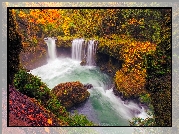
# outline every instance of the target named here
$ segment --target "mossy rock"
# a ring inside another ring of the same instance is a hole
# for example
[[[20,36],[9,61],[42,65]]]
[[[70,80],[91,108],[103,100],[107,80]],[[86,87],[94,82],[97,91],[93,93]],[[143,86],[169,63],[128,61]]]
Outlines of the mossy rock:
[[[83,84],[78,81],[74,82],[71,82],[61,83],[56,86],[51,90],[53,94],[55,94],[60,102],[62,106],[63,105],[66,109],[70,108],[75,105],[83,102],[90,96],[90,94],[87,90],[87,88],[85,88]]]

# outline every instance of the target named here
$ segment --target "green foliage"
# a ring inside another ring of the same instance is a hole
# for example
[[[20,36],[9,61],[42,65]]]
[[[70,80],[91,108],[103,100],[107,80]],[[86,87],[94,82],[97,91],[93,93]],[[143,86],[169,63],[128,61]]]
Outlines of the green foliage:
[[[151,94],[152,101],[151,101],[154,108],[154,112],[156,123],[159,127],[159,125],[164,126],[171,126],[172,120],[172,103],[171,92],[171,88],[167,88],[162,90]],[[162,80],[161,83],[163,83]],[[171,86],[171,83],[170,84]]]
[[[130,126],[157,126],[155,119],[154,112],[152,108],[151,107],[150,111],[148,110],[146,111],[149,117],[145,118],[147,119],[138,118],[140,117],[135,117],[130,121],[128,122],[130,122]],[[150,98],[145,96],[147,95],[143,95],[142,98]]]
[[[65,121],[71,126],[93,126],[94,124],[90,121],[88,120],[86,116],[78,114],[77,111],[72,117],[66,110],[60,103],[60,102],[57,98],[46,85],[45,83],[41,82],[41,79],[31,74],[26,72],[26,70],[21,69],[15,75],[14,80],[14,84],[17,90],[26,95],[29,97],[37,99],[40,103],[42,105],[48,110],[52,112],[54,114],[59,118]]]
[[[154,113],[156,117],[156,121],[157,125],[164,126],[171,126],[171,76],[171,63],[172,65],[171,58],[172,47],[171,36],[171,10],[169,9],[167,10],[161,10],[161,19],[162,17],[161,29],[160,33],[161,35],[161,42],[157,43],[157,46],[155,54],[153,56],[149,55],[146,56],[147,66],[147,80],[146,89],[151,92],[152,104],[154,107]]]
[[[68,116],[69,113],[66,111],[65,107],[61,106],[61,105],[56,96],[54,96],[50,98],[45,105],[47,109],[54,113],[57,117],[64,116],[64,117]]]
[[[68,122],[70,126],[94,126],[94,123],[93,123],[87,119],[88,118],[84,115],[77,114],[79,113],[76,111],[75,112],[73,115],[71,115]]]
[[[150,94],[144,94],[140,95],[140,102],[147,104],[150,104],[151,103],[151,99]]]
[[[15,86],[17,90],[18,90],[22,93],[32,98],[34,98],[36,99],[49,110],[53,112],[55,114],[59,116],[64,115],[66,115],[66,109],[64,107],[63,108],[55,95],[51,93],[50,89],[47,87],[45,83],[41,82],[41,80],[37,77],[29,73],[28,73],[24,70],[19,70],[19,71],[16,75],[15,73],[14,84]]]
[[[163,21],[161,15],[161,10],[159,9],[122,9],[119,15],[123,14],[122,15],[121,17],[124,22],[124,23],[121,28],[123,30],[120,30],[128,35],[130,35],[136,39],[138,39],[142,41],[158,42],[160,42],[160,38],[161,24]]]
[[[141,119],[143,118],[133,118],[133,121],[130,121],[130,126],[153,126],[151,127],[156,126],[155,119],[153,118]]]
[[[14,85],[18,91],[19,90],[22,93],[32,98],[34,98],[40,101],[45,103],[49,98],[50,96],[50,90],[46,85],[45,83],[41,82],[41,80],[37,77],[29,73],[28,73],[24,70],[19,70],[19,72],[15,74],[14,81]]]

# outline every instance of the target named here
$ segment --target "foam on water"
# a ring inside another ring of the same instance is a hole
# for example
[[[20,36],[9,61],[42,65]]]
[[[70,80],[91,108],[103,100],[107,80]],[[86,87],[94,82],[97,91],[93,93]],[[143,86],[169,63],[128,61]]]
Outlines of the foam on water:
[[[93,66],[87,67],[89,66],[80,66],[80,61],[76,61],[72,59],[68,58],[58,58],[54,60],[49,62],[45,65],[30,71],[30,73],[40,77],[44,83],[45,82],[51,89],[55,86],[60,83],[74,81],[79,81],[83,83],[84,84],[89,83],[93,85],[93,88],[88,90],[90,92],[90,96],[89,101],[87,101],[85,105],[78,109],[79,113],[81,113],[87,115],[90,120],[97,122],[95,123],[100,123],[104,125],[112,125],[110,126],[117,125],[121,125],[121,126],[129,124],[127,120],[129,120],[135,117],[147,118],[147,115],[143,107],[142,110],[138,105],[133,102],[132,101],[127,104],[124,103],[120,98],[115,96],[112,89],[107,89],[106,86],[107,85],[111,84],[111,78],[108,76],[102,73],[97,67]],[[130,111],[135,110],[136,110],[140,112],[140,114],[135,114]],[[89,115],[88,113],[87,111],[89,111]]]

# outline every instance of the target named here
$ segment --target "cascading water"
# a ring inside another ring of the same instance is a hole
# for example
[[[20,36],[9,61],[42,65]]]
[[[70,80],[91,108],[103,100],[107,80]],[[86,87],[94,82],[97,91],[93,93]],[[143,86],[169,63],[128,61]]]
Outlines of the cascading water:
[[[73,59],[81,61],[82,59],[83,54],[82,51],[84,40],[85,39],[76,39],[72,41],[72,59]]]
[[[82,45],[84,41],[83,39],[75,39],[72,44],[72,58],[57,58],[51,62],[45,65],[30,71],[31,73],[41,78],[41,80],[47,84],[51,89],[60,83],[74,81],[79,81],[84,84],[89,83],[93,85],[93,88],[87,90],[90,92],[90,96],[88,100],[84,104],[79,107],[76,107],[75,110],[78,110],[79,113],[85,115],[92,121],[101,126],[125,126],[129,125],[128,119],[129,121],[134,117],[140,117],[144,119],[148,117],[146,113],[144,108],[140,108],[138,105],[131,101],[126,105],[120,98],[116,97],[113,93],[112,88],[107,88],[112,84],[111,78],[107,75],[101,72],[99,68],[95,66],[81,66],[80,64],[82,56],[82,52],[83,48]],[[89,64],[94,64],[90,61],[93,60],[91,55],[93,55],[95,51],[94,47],[94,41],[90,41],[88,45],[89,53],[88,51],[89,57]],[[72,108],[70,112],[74,112]],[[52,41],[48,44],[53,44]],[[48,49],[49,51],[52,49]]]
[[[86,60],[86,65],[91,66],[95,65],[95,59],[94,61],[95,57],[97,45],[97,42],[94,40],[90,40],[85,44],[85,40],[83,39],[74,39],[72,42],[72,59],[78,60],[79,61]],[[86,48],[86,47],[87,47],[87,51]],[[88,46],[84,46],[86,45]]]
[[[44,38],[44,40],[47,44],[48,48],[48,52],[50,60],[53,60],[57,58],[56,53],[56,46],[55,41],[56,39],[52,37],[53,38],[48,37],[46,38]]]
[[[94,57],[96,53],[96,48],[97,44],[95,40],[91,40],[89,41],[88,42],[87,53],[87,57],[86,61],[87,65],[91,66],[94,65],[95,65],[95,61],[94,58],[96,57]]]

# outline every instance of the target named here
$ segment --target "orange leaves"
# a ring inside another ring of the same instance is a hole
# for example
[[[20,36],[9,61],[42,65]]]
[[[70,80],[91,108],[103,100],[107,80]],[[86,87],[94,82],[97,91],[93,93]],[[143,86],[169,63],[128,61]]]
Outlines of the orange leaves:
[[[134,24],[132,25],[137,24],[143,25],[144,23],[144,18],[143,18],[139,20],[138,20],[134,18],[130,19],[129,18],[128,24]]]
[[[34,119],[32,115],[28,115],[28,117],[30,120],[34,120],[35,118]]]
[[[25,11],[20,11],[19,15],[18,13],[19,17],[23,18],[21,17],[28,19],[29,22],[34,22],[36,24],[40,24],[44,25],[50,23],[50,24],[58,22],[60,21],[58,21],[60,17],[60,13],[58,9],[42,9],[44,10],[36,9],[31,9],[30,8],[29,13],[25,13]]]
[[[133,61],[141,60],[143,55],[145,54],[149,54],[150,52],[150,54],[156,50],[156,45],[149,42],[131,42],[133,43],[129,43],[123,46],[122,52],[122,56],[126,64],[130,63],[130,64],[135,62]]]
[[[12,103],[11,99],[9,102],[10,106]]]
[[[18,15],[20,16],[18,17],[23,17],[21,18],[26,17],[26,14],[24,12],[20,11]]]
[[[129,69],[125,68],[122,68],[122,69],[116,72],[115,81],[117,85],[117,87],[120,91],[125,93],[126,95],[126,97],[133,96],[131,95],[137,96],[143,92],[144,91],[145,81],[146,83],[145,78],[145,73],[140,70],[136,69],[133,69],[133,70],[129,72],[127,70]]]
[[[115,81],[118,89],[126,95],[126,97],[133,96],[131,95],[137,96],[144,92],[145,92],[145,85],[146,79],[145,79],[147,74],[146,73],[146,69],[142,67],[142,65],[144,61],[143,56],[150,53],[154,52],[156,49],[156,45],[149,42],[133,42],[123,45],[123,47],[121,51],[121,54],[124,61],[124,63],[121,70],[117,71],[115,77]]]
[[[51,118],[47,120],[47,123],[51,125],[52,125],[52,118]]]
[[[135,24],[133,23],[139,22],[135,19],[134,18],[130,19],[128,23],[131,24]]]
[[[38,24],[44,24],[42,25],[46,24],[46,19],[45,21],[43,17],[42,19],[39,19],[35,22]]]

